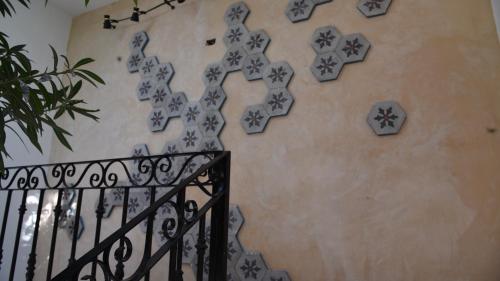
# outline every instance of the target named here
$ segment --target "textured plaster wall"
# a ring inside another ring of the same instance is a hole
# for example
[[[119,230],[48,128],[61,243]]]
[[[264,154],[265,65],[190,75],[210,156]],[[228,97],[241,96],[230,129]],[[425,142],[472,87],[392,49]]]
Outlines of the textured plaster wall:
[[[227,123],[221,137],[226,149],[233,152],[231,201],[240,205],[247,221],[239,236],[247,248],[261,251],[271,268],[288,270],[293,280],[360,280],[493,281],[500,279],[500,133],[487,132],[500,126],[500,50],[489,0],[448,0],[432,1],[394,0],[387,16],[367,19],[356,10],[357,0],[336,0],[317,9],[309,21],[292,25],[284,15],[286,0],[247,0],[251,13],[246,23],[250,30],[265,29],[273,39],[267,53],[271,61],[287,60],[296,72],[289,89],[297,100],[288,117],[272,120],[264,134],[247,136],[238,122],[245,106],[260,102],[266,94],[263,81],[248,83],[240,72],[229,75],[224,87],[228,97],[222,111]],[[207,64],[221,59],[225,51],[222,41],[224,30],[223,13],[232,0],[190,0],[174,11],[164,9],[145,17],[140,24],[123,24],[113,31],[102,30],[102,16],[109,13],[116,17],[129,15],[131,1],[122,1],[74,19],[68,49],[70,59],[90,56],[97,60],[93,67],[107,81],[107,85],[98,89],[85,88],[82,95],[90,105],[101,109],[101,120],[98,124],[85,120],[64,123],[74,135],[73,154],[54,143],[51,161],[68,161],[125,156],[135,143],[148,143],[153,153],[159,153],[165,142],[178,136],[182,127],[180,120],[170,123],[165,133],[153,134],[147,130],[146,119],[151,107],[147,102],[138,102],[134,91],[140,76],[127,74],[125,63],[129,53],[127,44],[133,33],[145,29],[152,38],[145,52],[173,65],[177,72],[171,85],[174,91],[185,91],[190,99],[198,99],[204,90],[200,74]],[[345,67],[338,81],[319,84],[308,70],[315,54],[308,44],[314,28],[334,23],[344,34],[363,32],[373,45],[365,62]],[[386,99],[397,100],[406,110],[409,118],[399,136],[376,137],[364,120],[373,102]],[[204,41],[214,36],[218,40],[216,46],[204,47]],[[94,233],[86,232],[83,239],[91,240]]]

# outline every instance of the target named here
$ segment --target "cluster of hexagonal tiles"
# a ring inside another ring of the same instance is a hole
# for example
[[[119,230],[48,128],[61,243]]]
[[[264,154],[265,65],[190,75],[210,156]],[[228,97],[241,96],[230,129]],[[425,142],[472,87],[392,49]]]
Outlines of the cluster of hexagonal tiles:
[[[392,1],[393,0],[360,0],[357,7],[360,12],[364,14],[367,18],[383,15],[385,15]]]
[[[288,4],[286,8],[285,13],[289,20],[293,23],[308,20],[311,16],[316,6],[330,2],[334,0],[289,0]]]
[[[269,59],[265,56],[265,51],[271,40],[267,33],[263,30],[248,31],[244,23],[250,11],[244,2],[238,2],[229,6],[224,15],[224,19],[228,27],[223,39],[226,46],[228,48],[222,62],[213,64],[208,67],[204,74],[205,83],[220,85],[228,72],[241,70],[248,81],[263,79],[268,89],[268,93],[262,104],[248,106],[240,120],[241,125],[247,134],[262,133],[265,129],[271,117],[287,115],[293,103],[294,99],[287,88],[290,81],[294,74],[293,68],[286,62],[280,62],[270,63]]]
[[[335,80],[339,77],[341,71],[345,64],[360,62],[364,60],[371,46],[368,40],[360,33],[351,34],[343,36],[336,27],[331,25],[318,28],[313,34],[311,45],[317,54],[316,58],[310,68],[313,74],[319,82]]]

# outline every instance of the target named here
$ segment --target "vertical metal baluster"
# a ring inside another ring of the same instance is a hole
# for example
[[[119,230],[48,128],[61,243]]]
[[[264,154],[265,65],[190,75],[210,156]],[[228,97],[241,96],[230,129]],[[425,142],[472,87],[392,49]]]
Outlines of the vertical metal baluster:
[[[104,207],[104,203],[105,189],[101,189],[99,194],[99,198],[98,205],[96,211],[96,220],[97,218],[96,225],[96,231],[94,241],[94,247],[97,247],[100,241],[101,228],[101,224],[103,216],[105,211]],[[92,265],[91,276],[95,278],[96,274],[96,261],[95,263],[94,261]],[[95,259],[97,262],[98,256],[97,257],[96,255]]]
[[[39,194],[39,199],[37,211],[37,215],[35,229],[33,234],[33,238],[31,252],[29,255],[26,276],[26,281],[32,281],[34,277],[35,270],[36,264],[36,252],[38,237],[40,223],[40,219],[43,205],[45,191],[46,190],[42,189]]]
[[[58,232],[59,218],[62,211],[61,206],[61,202],[63,194],[63,189],[58,190],[58,196],[56,205],[54,209],[54,221],[51,241],[49,259],[47,269],[47,276],[46,280],[48,281],[51,280],[52,276],[53,262],[55,250],[57,236]]]
[[[178,240],[177,245],[177,258],[176,275],[177,279],[175,280],[179,280],[182,281],[183,279],[182,275],[183,275],[182,269],[183,249],[183,235],[179,236],[181,237],[177,237]],[[184,226],[185,206],[185,193],[186,189],[184,187],[177,195],[177,205],[181,215],[179,217],[181,218],[178,223],[177,227],[181,229],[177,231],[181,231]]]
[[[119,248],[123,250],[121,251],[122,255],[120,256],[116,266],[115,273],[116,280],[122,280],[124,277],[124,265],[122,261],[120,260],[123,258],[124,240],[120,238],[120,243]],[[126,223],[127,219],[129,195],[129,188],[126,188],[124,193],[124,197],[121,225],[122,228]]]
[[[196,246],[197,250],[197,261],[196,280],[199,281],[203,281],[203,276],[205,251],[207,248],[205,237],[205,226],[206,214],[203,214],[200,218],[199,223],[198,238]]]
[[[3,255],[3,244],[5,236],[6,229],[9,212],[10,204],[11,202],[12,190],[8,190],[7,195],[5,206],[4,214],[2,224],[2,228],[0,234],[0,270],[1,270]]]
[[[156,215],[156,211],[155,211],[148,217],[147,226],[145,247],[146,251],[145,256],[146,256],[148,260],[151,256],[152,248],[153,232],[153,228],[154,220]],[[156,187],[151,187],[150,190],[150,207],[153,205],[156,200]],[[149,281],[150,279],[150,270],[148,270],[145,275],[145,281]]]
[[[71,251],[70,255],[69,264],[70,265],[75,262],[75,258],[77,245],[79,228],[80,220],[80,215],[83,196],[84,189],[79,189],[78,192],[77,205],[74,224],[73,225],[73,233]]]
[[[27,189],[23,191],[21,206],[20,204],[19,210],[19,214],[18,223],[15,241],[11,267],[9,278],[9,280],[14,280],[14,277],[17,259],[19,244],[20,237],[24,215],[26,211],[26,200],[28,193]]]

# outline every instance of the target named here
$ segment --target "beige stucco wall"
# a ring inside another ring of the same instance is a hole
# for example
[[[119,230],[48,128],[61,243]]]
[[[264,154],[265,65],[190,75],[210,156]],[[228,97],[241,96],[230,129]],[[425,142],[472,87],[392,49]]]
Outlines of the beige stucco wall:
[[[486,128],[498,128],[500,119],[500,52],[489,0],[394,0],[387,16],[367,19],[356,10],[357,0],[338,0],[318,8],[309,21],[292,25],[284,15],[287,0],[247,0],[251,13],[246,23],[250,30],[265,29],[273,40],[266,53],[271,61],[287,60],[296,72],[289,89],[297,99],[288,117],[272,119],[264,134],[247,136],[238,122],[245,106],[260,102],[266,94],[263,81],[248,83],[241,72],[229,75],[224,85],[228,98],[222,112],[227,122],[221,138],[226,148],[233,153],[231,202],[241,205],[246,221],[240,237],[247,249],[261,251],[271,268],[288,270],[293,280],[326,281],[361,280],[492,281],[500,279],[500,133],[489,133]],[[102,30],[102,16],[109,13],[116,17],[129,15],[131,3],[125,0],[74,19],[68,50],[70,60],[88,56],[97,59],[92,69],[102,75],[108,85],[96,89],[86,87],[82,95],[90,105],[101,109],[101,122],[63,120],[72,133],[73,154],[54,144],[51,161],[67,161],[126,156],[135,143],[147,143],[154,153],[159,153],[164,143],[178,135],[182,126],[180,120],[171,123],[165,133],[155,134],[149,133],[145,120],[152,106],[147,102],[138,102],[134,92],[140,76],[127,73],[125,63],[129,53],[128,42],[134,32],[145,29],[151,37],[146,53],[173,64],[176,74],[171,85],[174,91],[185,91],[192,100],[199,98],[204,90],[200,74],[207,64],[221,59],[225,50],[221,39],[225,29],[223,14],[231,0],[190,0],[174,11],[164,9],[143,19],[140,24],[126,23],[111,31]],[[334,23],[343,33],[363,32],[373,45],[365,63],[346,66],[338,81],[319,84],[308,70],[315,54],[308,44],[314,28]],[[382,138],[375,136],[364,120],[373,102],[386,99],[397,100],[406,110],[409,117],[400,135]],[[204,41],[214,36],[218,40],[216,46],[204,47]],[[91,241],[93,234],[87,232],[84,239]],[[152,1],[141,1],[145,7]]]

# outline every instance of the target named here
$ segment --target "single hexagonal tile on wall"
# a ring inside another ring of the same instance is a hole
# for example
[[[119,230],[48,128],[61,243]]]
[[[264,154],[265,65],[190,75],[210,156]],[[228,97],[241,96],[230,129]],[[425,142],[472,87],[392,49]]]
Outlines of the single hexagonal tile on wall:
[[[276,88],[274,89],[270,89],[265,99],[264,106],[266,110],[271,117],[276,116],[282,116],[287,115],[294,101],[294,97],[290,94],[287,88]]]
[[[205,86],[220,86],[224,80],[227,74],[227,71],[222,64],[223,63],[212,63],[207,66],[205,70],[203,75],[203,79]]]
[[[240,122],[243,128],[247,134],[262,133],[265,129],[270,117],[263,105],[253,105],[247,107],[244,112],[243,116],[241,117]]]
[[[109,199],[108,203],[114,206],[122,206],[123,204],[124,197],[125,193],[125,190],[122,188],[113,188],[107,195],[106,193],[106,197]]]
[[[318,28],[313,33],[311,45],[317,54],[335,51],[336,48],[342,37],[342,35],[338,29],[334,26],[330,25],[331,26],[326,26]]]
[[[229,72],[241,70],[245,58],[246,58],[247,54],[243,47],[239,46],[233,46],[226,51],[226,53],[223,58],[223,65],[225,69]]]
[[[315,4],[310,0],[290,0],[286,9],[286,15],[289,19],[290,21],[294,23],[302,21],[309,19],[315,7]]]
[[[166,104],[167,116],[170,117],[179,117],[184,109],[184,108],[188,101],[186,96],[184,92],[174,92],[169,98]]]
[[[204,137],[217,137],[220,133],[223,127],[224,127],[225,121],[220,112],[219,111],[211,110],[213,111],[208,111],[203,114],[199,119],[197,123],[198,123],[198,126]]]
[[[148,117],[148,125],[151,132],[159,132],[164,130],[166,126],[168,121],[168,117],[166,111],[166,109],[162,107],[158,108],[154,108]]]
[[[243,252],[243,249],[236,235],[229,235],[228,237],[227,258],[227,264],[228,268],[230,267],[234,267],[234,266],[238,261],[240,257]]]
[[[294,72],[290,65],[286,62],[275,62],[277,63],[272,63],[267,66],[263,74],[263,78],[265,82],[269,89],[276,88],[286,88],[294,74]]]
[[[153,78],[143,78],[139,83],[136,89],[137,96],[140,101],[148,100],[152,94],[152,93],[156,87],[156,83],[155,83]]]
[[[131,157],[134,158],[148,156],[150,155],[149,150],[146,144],[137,144],[132,147]],[[139,169],[139,165],[141,165],[141,167],[151,166],[151,164],[148,160],[135,159],[131,161],[130,162],[130,166],[131,170],[138,169]]]
[[[344,65],[344,63],[335,52],[326,52],[328,53],[318,54],[310,68],[313,74],[319,82],[323,82],[327,81],[336,80],[341,72]]]
[[[222,151],[225,149],[224,148],[221,142],[218,137],[204,137],[202,141],[201,146],[200,148],[202,152],[218,151]]]
[[[406,119],[406,114],[404,110],[397,102],[393,101],[383,101],[375,104],[371,109],[366,120],[375,133],[380,136],[397,134],[400,130]]]
[[[252,80],[262,79],[264,74],[264,71],[270,63],[266,56],[261,53],[256,54],[248,55],[243,64],[242,70],[245,77],[248,81],[254,81]]]
[[[136,33],[132,36],[131,42],[130,40],[129,45],[129,47],[131,51],[137,50],[144,51],[144,50],[146,46],[149,41],[149,38],[146,32],[145,31],[141,31]]]
[[[234,235],[238,234],[238,233],[242,226],[244,222],[244,218],[238,206],[236,205],[231,204],[229,209],[228,230],[229,234],[233,234]]]
[[[262,281],[290,281],[290,278],[287,272],[285,271],[276,271],[272,270],[274,271],[268,271],[264,277],[263,277]]]
[[[158,58],[155,56],[150,56],[152,57],[148,57],[144,58],[139,67],[139,72],[142,78],[150,77],[154,77],[154,75],[157,69],[157,65],[159,64]]]
[[[130,220],[131,219],[138,215],[139,213],[143,211],[146,206],[146,202],[145,202],[143,194],[139,192],[130,192],[129,194],[127,210],[127,216]]]
[[[226,95],[222,87],[220,86],[217,86],[213,87],[207,87],[204,92],[203,96],[200,99],[200,103],[204,110],[219,110],[226,99]]]
[[[129,72],[130,73],[134,73],[139,71],[139,69],[140,65],[145,57],[144,53],[140,50],[134,50],[130,55],[127,60],[127,68]]]
[[[174,140],[167,141],[162,149],[161,154],[175,154],[183,152],[181,150],[180,140],[178,139],[176,139]]]
[[[203,115],[205,111],[203,109],[200,103],[201,102],[190,102],[188,103],[187,103],[183,110],[181,114],[181,118],[185,126],[196,126],[198,122]]]
[[[225,46],[229,48],[233,46],[242,46],[245,42],[248,35],[248,31],[246,27],[242,24],[236,24],[228,27],[228,29],[225,33],[223,39]]]
[[[171,63],[164,63],[166,64],[161,64],[157,65],[155,72],[155,76],[157,84],[161,84],[168,85],[175,74],[174,69]]]
[[[350,63],[359,62],[364,60],[370,48],[370,43],[365,37],[365,36],[359,33],[351,34],[343,37],[337,47],[336,51],[337,53],[344,63]]]
[[[253,281],[257,280],[261,280],[266,274],[268,270],[266,265],[260,253],[243,253],[235,267],[236,272],[239,276],[242,281],[253,280]]]
[[[182,151],[185,152],[194,152],[198,150],[201,144],[203,136],[201,132],[199,130],[197,126],[192,126],[190,127],[186,127],[181,135],[180,139]]]
[[[269,36],[265,31],[261,29],[262,30],[253,31],[249,33],[244,43],[244,47],[248,54],[264,53],[271,40]]]
[[[171,91],[168,85],[166,84],[160,83],[162,84],[156,84],[156,88],[155,89],[150,97],[150,100],[153,107],[162,107],[166,106],[169,99],[172,95]]]
[[[224,17],[224,21],[225,21],[227,25],[241,24],[244,23],[250,11],[247,5],[242,1],[230,5],[226,11]]]
[[[391,0],[360,0],[358,4],[358,10],[362,13],[367,17],[373,17],[382,15],[386,14],[389,7],[391,3]]]

